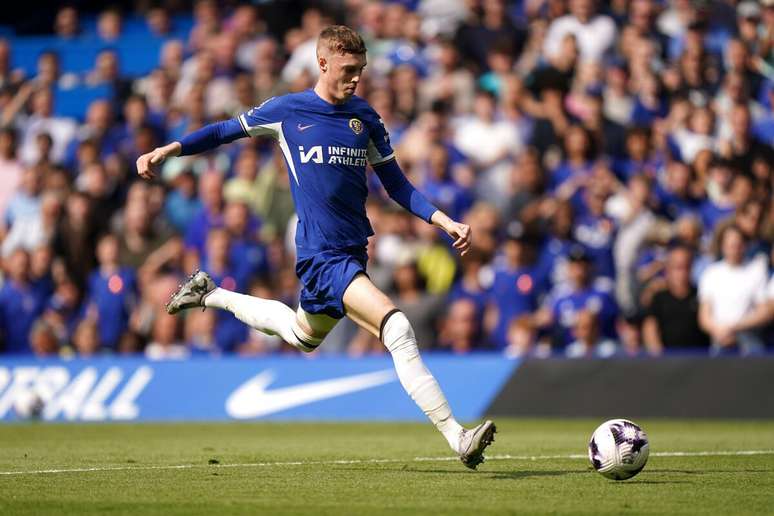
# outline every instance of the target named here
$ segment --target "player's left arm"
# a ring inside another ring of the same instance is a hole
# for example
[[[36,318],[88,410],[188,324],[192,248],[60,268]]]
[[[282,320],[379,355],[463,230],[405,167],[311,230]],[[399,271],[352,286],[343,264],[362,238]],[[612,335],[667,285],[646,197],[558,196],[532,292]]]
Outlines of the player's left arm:
[[[376,112],[369,108],[367,115],[369,128],[368,160],[391,198],[407,210],[425,221],[443,229],[454,241],[453,246],[464,256],[468,251],[471,245],[472,235],[469,225],[454,221],[431,203],[408,180],[395,159],[394,152],[390,144],[389,136],[381,120]]]
[[[454,240],[453,247],[459,250],[463,256],[467,253],[471,245],[472,235],[469,225],[455,221],[427,200],[428,199],[410,183],[401,169],[394,157],[386,161],[372,165],[377,175],[391,198],[403,207],[418,217],[442,229]]]

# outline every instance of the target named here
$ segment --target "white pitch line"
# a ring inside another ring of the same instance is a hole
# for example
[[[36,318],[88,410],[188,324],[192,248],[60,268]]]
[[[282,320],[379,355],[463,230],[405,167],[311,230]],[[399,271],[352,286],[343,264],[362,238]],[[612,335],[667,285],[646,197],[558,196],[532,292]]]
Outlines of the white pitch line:
[[[413,462],[434,462],[457,461],[457,457],[446,456],[442,457],[417,457],[410,459],[347,459],[320,461],[299,461],[217,464],[193,464],[142,466],[119,466],[61,469],[28,470],[24,471],[0,471],[0,475],[7,476],[93,472],[120,471],[175,470],[202,468],[236,468],[329,465],[378,464],[387,464]],[[721,451],[689,451],[655,452],[649,455],[657,457],[690,457],[774,455],[774,450],[753,450]],[[543,455],[519,455],[499,454],[485,457],[487,461],[504,461],[509,460],[530,461],[549,460],[588,459],[587,454]]]

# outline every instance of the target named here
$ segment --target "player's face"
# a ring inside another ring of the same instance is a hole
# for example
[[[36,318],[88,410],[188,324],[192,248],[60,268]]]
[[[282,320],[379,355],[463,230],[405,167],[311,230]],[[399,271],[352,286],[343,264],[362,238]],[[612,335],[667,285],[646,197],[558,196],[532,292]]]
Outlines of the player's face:
[[[347,54],[343,55],[333,54],[328,57],[326,65],[322,69],[322,73],[327,85],[329,91],[336,100],[344,101],[348,99],[353,95],[362,75],[364,69],[366,65],[366,55]]]

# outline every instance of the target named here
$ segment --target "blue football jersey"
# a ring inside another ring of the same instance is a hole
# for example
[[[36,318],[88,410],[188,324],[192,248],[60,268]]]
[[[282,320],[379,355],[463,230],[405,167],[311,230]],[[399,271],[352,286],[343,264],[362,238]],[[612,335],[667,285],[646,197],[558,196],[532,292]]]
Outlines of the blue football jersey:
[[[244,131],[251,136],[269,136],[277,140],[284,155],[290,178],[291,189],[299,220],[297,225],[296,240],[299,257],[327,250],[366,245],[367,238],[374,233],[364,211],[368,190],[366,180],[366,166],[384,163],[394,158],[387,132],[377,113],[361,98],[354,96],[345,103],[338,105],[331,104],[321,98],[311,89],[302,92],[271,98],[259,106],[239,115],[238,119]]]

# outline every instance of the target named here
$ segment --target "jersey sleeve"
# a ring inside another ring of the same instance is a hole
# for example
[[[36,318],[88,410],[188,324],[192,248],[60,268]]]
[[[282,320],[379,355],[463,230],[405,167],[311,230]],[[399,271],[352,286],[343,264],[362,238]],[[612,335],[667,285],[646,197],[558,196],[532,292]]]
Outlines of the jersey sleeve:
[[[372,119],[369,124],[369,140],[367,150],[367,158],[370,165],[374,166],[388,161],[394,158],[394,152],[391,146],[388,133],[381,119],[376,112],[371,109],[371,113]]]
[[[269,98],[260,105],[240,114],[237,118],[245,133],[252,137],[259,136],[266,136],[277,137],[281,130],[281,125],[283,120],[287,114],[288,102],[286,96]]]

